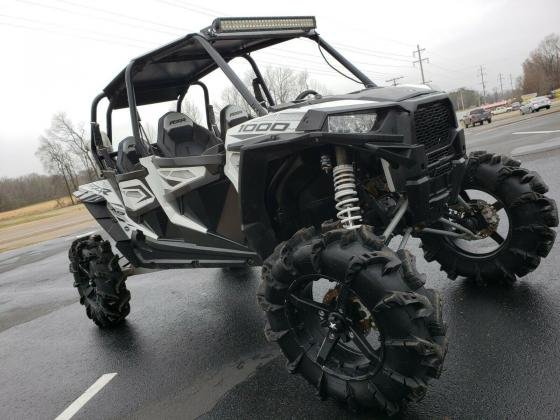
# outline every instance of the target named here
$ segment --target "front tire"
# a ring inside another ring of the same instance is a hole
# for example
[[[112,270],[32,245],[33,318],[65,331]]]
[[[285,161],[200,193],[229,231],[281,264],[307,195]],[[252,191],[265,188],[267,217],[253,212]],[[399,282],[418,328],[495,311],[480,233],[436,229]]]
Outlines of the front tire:
[[[414,257],[404,250],[394,253],[365,226],[356,231],[334,230],[321,234],[313,228],[299,230],[289,241],[280,244],[264,263],[258,300],[267,317],[265,333],[269,341],[276,341],[288,360],[287,367],[291,373],[299,373],[317,389],[320,398],[330,397],[347,403],[352,407],[378,408],[394,415],[405,400],[418,400],[424,396],[429,379],[439,377],[447,348],[446,329],[442,321],[441,298],[437,292],[423,287],[424,277],[416,271]],[[325,280],[337,285],[328,291],[322,300],[316,301],[314,295],[321,281]],[[379,333],[371,329],[367,334],[362,330],[365,319],[369,319]]]
[[[73,242],[69,251],[70,271],[74,277],[74,285],[78,290],[81,304],[85,306],[87,316],[97,325],[102,328],[112,327],[122,323],[130,311],[130,293],[126,287],[125,282],[126,278],[118,263],[118,257],[112,253],[110,241],[104,241],[98,234],[90,237],[79,238]]]
[[[477,283],[510,284],[537,268],[541,259],[547,256],[553,246],[556,234],[551,228],[558,226],[558,214],[555,201],[545,196],[548,188],[537,173],[519,167],[519,162],[505,156],[495,155],[481,151],[471,153],[462,187],[462,196],[466,190],[482,191],[497,200],[490,207],[504,210],[509,224],[506,235],[500,236],[496,230],[488,239],[492,238],[497,244],[495,249],[486,253],[474,253],[461,249],[456,241],[432,234],[425,234],[421,236],[425,259],[429,261],[436,260],[451,280],[461,276],[475,279]]]

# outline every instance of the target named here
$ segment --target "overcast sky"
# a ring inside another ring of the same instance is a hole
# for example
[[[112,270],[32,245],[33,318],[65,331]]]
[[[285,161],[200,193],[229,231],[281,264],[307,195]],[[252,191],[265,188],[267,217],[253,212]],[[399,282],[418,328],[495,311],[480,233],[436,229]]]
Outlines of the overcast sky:
[[[426,77],[437,86],[449,90],[463,86],[479,89],[478,66],[484,65],[489,92],[497,85],[498,73],[504,74],[504,89],[509,87],[510,73],[514,79],[521,74],[521,63],[547,34],[560,31],[560,0],[500,0],[436,1],[422,0],[333,2],[322,0],[284,0],[279,2],[231,1],[218,0],[204,2],[173,0],[98,0],[94,2],[78,0],[0,0],[0,176],[15,176],[44,170],[34,155],[40,134],[48,127],[53,113],[64,110],[75,122],[88,123],[91,100],[131,59],[187,33],[200,30],[218,16],[316,15],[319,33],[379,84],[392,77],[403,76],[402,83],[417,83],[421,80],[418,68],[412,67],[412,51],[418,43],[430,61],[425,67]],[[336,76],[324,66],[316,50],[299,42],[256,56],[263,66],[278,63],[299,70],[308,70],[311,76],[336,93],[356,88],[352,83]],[[219,91],[227,84],[221,75],[210,76],[211,95],[219,101]],[[121,113],[120,131],[125,130],[125,119]]]

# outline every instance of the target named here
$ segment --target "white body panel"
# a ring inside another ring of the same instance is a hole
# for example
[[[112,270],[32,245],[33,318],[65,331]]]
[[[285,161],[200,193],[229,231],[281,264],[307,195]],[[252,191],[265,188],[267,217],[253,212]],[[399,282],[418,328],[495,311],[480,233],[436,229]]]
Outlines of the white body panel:
[[[117,193],[113,189],[108,180],[101,180],[80,186],[78,190],[73,193],[78,199],[85,203],[101,203],[106,200],[106,205],[109,211],[114,218],[126,234],[131,237],[133,230],[141,230],[145,235],[153,239],[157,239],[157,235],[153,232],[144,226],[140,226],[130,219],[126,213],[124,204]]]

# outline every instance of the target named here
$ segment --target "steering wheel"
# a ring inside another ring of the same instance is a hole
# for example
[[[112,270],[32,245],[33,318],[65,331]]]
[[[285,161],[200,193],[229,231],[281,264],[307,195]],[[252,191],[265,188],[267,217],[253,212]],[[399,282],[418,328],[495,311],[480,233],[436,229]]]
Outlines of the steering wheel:
[[[302,92],[295,98],[295,101],[297,101],[301,100],[310,95],[320,96],[320,94],[314,90],[310,89]]]

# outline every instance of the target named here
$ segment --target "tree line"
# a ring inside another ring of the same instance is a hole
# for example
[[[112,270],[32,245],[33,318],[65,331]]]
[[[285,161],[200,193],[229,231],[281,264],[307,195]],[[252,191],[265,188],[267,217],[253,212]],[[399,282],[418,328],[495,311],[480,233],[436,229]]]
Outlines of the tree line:
[[[560,36],[557,34],[550,34],[542,40],[536,49],[531,52],[529,56],[522,64],[523,74],[521,80],[521,87],[525,93],[532,93],[536,92],[539,96],[548,94],[553,90],[560,88]]]

